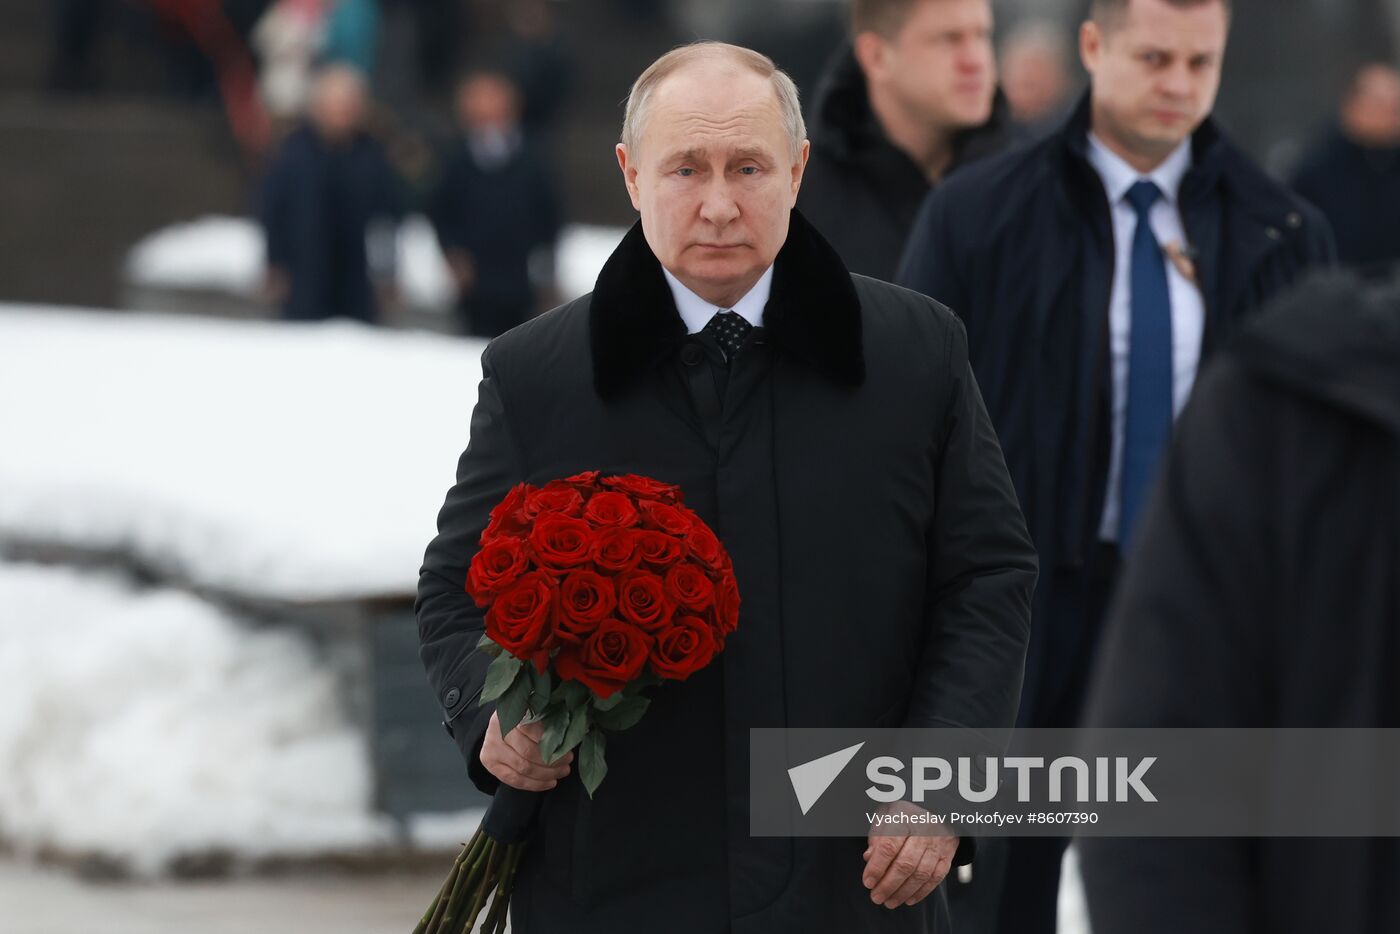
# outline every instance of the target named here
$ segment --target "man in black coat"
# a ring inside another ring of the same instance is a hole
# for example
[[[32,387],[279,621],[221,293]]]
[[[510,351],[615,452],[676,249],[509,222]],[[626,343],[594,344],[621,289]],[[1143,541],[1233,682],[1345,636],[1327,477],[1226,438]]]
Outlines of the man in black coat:
[[[503,73],[483,70],[467,76],[459,86],[457,102],[462,132],[445,164],[443,177],[431,198],[430,215],[458,290],[458,310],[464,332],[478,337],[495,337],[524,321],[535,312],[535,291],[530,268],[532,254],[546,254],[554,245],[559,226],[559,211],[553,181],[543,154],[536,150],[522,125],[520,92]]]
[[[1072,727],[1079,721],[1088,673],[1123,546],[1128,544],[1176,415],[1189,395],[1197,365],[1267,299],[1333,253],[1328,226],[1316,211],[1269,179],[1226,140],[1210,118],[1230,21],[1226,0],[1098,0],[1081,31],[1081,56],[1091,76],[1091,90],[1061,130],[1034,144],[971,166],[930,195],[912,233],[897,281],[950,306],[966,322],[970,353],[1042,561],[1019,723],[1031,727]],[[1009,840],[1000,930],[1020,933],[1053,930],[1063,842],[1049,837]],[[985,871],[974,884],[987,892],[998,887]]]
[[[1305,158],[1294,180],[1295,189],[1323,212],[1335,232],[1340,260],[1366,274],[1385,279],[1400,265],[1400,161],[1400,72],[1390,65],[1372,64],[1359,71],[1343,105],[1338,126],[1329,132]]]
[[[491,793],[502,783],[546,794],[512,904],[512,927],[520,934],[927,932],[948,929],[940,883],[954,861],[966,862],[971,847],[949,835],[773,839],[750,835],[748,731],[755,727],[959,726],[995,732],[1014,720],[1037,563],[967,360],[962,328],[947,310],[917,294],[847,272],[828,243],[793,209],[808,151],[795,87],[765,56],[732,46],[703,42],[662,56],[634,84],[617,157],[640,219],[603,268],[593,293],[517,327],[488,346],[470,440],[424,560],[417,605],[423,661],[474,783]],[[719,534],[733,560],[743,603],[739,627],[712,666],[656,690],[641,724],[608,738],[608,777],[591,800],[565,766],[541,764],[537,728],[519,727],[502,737],[493,704],[476,704],[490,658],[474,650],[484,624],[463,583],[489,512],[516,482],[542,483],[590,469],[643,474],[681,486],[688,504]]]
[[[319,320],[338,316],[374,322],[382,295],[392,295],[395,271],[397,223],[403,211],[400,183],[381,145],[363,129],[366,94],[362,75],[346,66],[329,66],[316,78],[309,122],[292,133],[274,156],[263,185],[258,213],[266,236],[267,298],[280,305],[287,320]]]
[[[1221,353],[1204,375],[1181,423],[1135,557],[1114,606],[1094,682],[1089,717],[1093,725],[1119,727],[1400,728],[1400,377],[1400,292],[1365,289],[1349,279],[1311,282],[1278,303]],[[1100,839],[1081,840],[1083,873],[1094,930],[1151,934],[1302,934],[1320,931],[1378,934],[1400,930],[1400,842],[1395,839]]]
[[[854,0],[852,7],[852,44],[840,50],[828,65],[811,107],[812,149],[797,206],[835,248],[852,272],[892,281],[907,235],[924,197],[933,185],[967,163],[1003,148],[1010,142],[1006,104],[996,90],[996,72],[992,41],[992,13],[989,0]]]

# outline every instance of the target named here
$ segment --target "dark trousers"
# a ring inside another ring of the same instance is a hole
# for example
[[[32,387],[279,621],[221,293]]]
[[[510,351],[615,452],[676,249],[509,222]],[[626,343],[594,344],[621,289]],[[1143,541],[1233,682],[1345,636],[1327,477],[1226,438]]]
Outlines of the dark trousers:
[[[1035,697],[1023,697],[1021,722],[1025,727],[1068,728],[1080,725],[1089,679],[1120,564],[1117,547],[1104,543],[1092,549],[1089,560],[1082,569],[1057,569],[1048,582],[1050,589],[1044,619],[1034,623],[1043,627],[1045,664]],[[1054,934],[1056,925],[1061,862],[1070,838],[1012,837],[979,840],[973,880],[966,885],[954,883],[949,890],[954,929],[959,934]]]

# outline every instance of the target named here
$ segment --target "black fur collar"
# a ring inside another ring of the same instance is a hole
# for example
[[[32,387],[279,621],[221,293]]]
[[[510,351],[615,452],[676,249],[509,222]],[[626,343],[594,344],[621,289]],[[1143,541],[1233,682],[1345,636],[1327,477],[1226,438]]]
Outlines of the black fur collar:
[[[796,210],[792,211],[788,237],[775,262],[771,295],[763,313],[768,339],[780,349],[842,386],[857,387],[864,381],[860,304],[849,273],[833,249]],[[590,302],[590,331],[595,387],[600,396],[608,400],[622,395],[685,340],[687,333],[659,263],[648,245],[639,222],[634,225],[600,271]]]

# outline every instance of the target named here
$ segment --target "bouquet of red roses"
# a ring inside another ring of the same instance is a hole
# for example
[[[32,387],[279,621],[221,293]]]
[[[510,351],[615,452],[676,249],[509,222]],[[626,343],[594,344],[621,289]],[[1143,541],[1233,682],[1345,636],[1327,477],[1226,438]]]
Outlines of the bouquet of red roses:
[[[487,614],[478,649],[493,656],[480,697],[482,705],[494,701],[503,735],[527,718],[544,723],[539,752],[551,764],[578,747],[578,775],[590,797],[606,775],[604,755],[607,732],[627,729],[639,721],[650,702],[642,691],[665,680],[682,680],[711,662],[738,623],[739,596],[730,558],[712,530],[683,503],[680,488],[638,474],[603,477],[594,470],[538,487],[520,484],[493,510],[468,573],[466,589]],[[449,877],[415,929],[415,934],[457,934],[471,930],[493,892],[483,931],[504,931],[513,878],[540,795],[501,785],[479,829],[458,857]]]

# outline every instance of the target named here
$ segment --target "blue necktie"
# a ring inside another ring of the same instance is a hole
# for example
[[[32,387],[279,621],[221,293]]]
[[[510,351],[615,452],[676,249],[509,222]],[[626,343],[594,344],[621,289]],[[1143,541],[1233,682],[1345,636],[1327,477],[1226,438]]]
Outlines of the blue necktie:
[[[1132,247],[1130,277],[1130,341],[1126,417],[1121,482],[1119,525],[1119,547],[1126,549],[1131,544],[1134,528],[1146,503],[1155,473],[1168,445],[1173,423],[1173,352],[1171,307],[1165,259],[1150,224],[1150,210],[1162,193],[1152,181],[1143,180],[1134,184],[1126,196],[1138,215]]]

